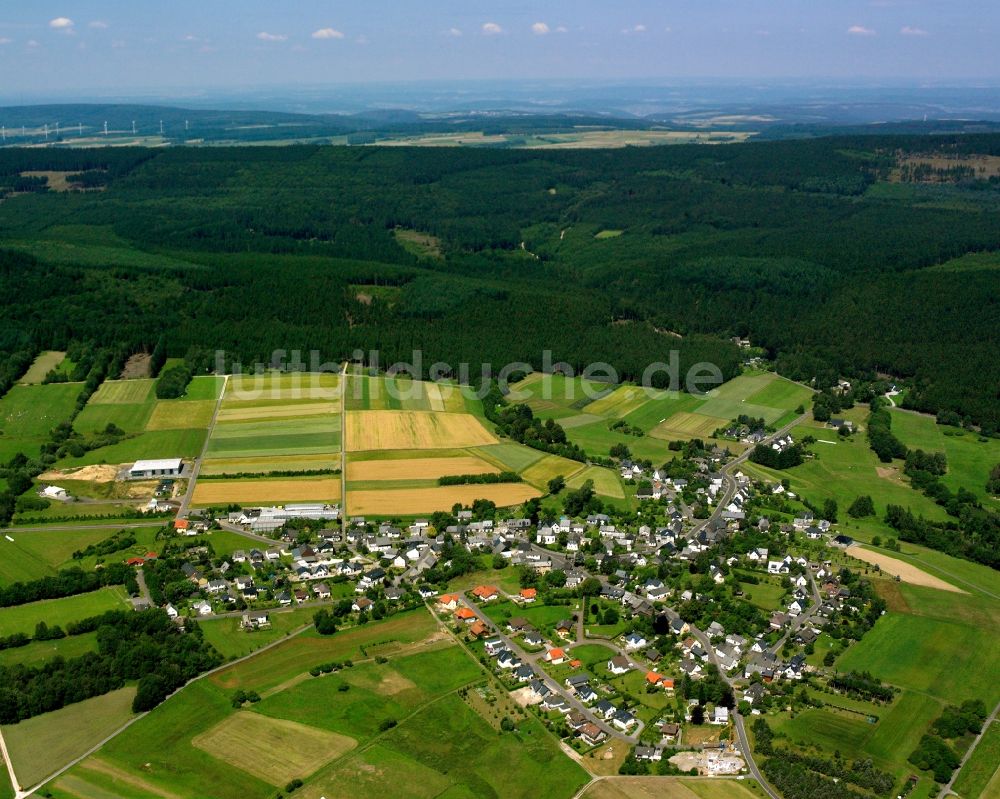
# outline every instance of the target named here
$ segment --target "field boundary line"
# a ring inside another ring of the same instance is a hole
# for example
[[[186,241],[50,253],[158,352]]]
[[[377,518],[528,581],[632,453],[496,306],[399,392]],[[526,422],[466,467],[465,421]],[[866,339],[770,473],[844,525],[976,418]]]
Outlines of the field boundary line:
[[[193,499],[196,485],[202,464],[208,452],[213,432],[217,424],[222,405],[228,386],[230,375],[226,374],[224,378],[223,384],[215,405],[212,417],[208,427],[206,437],[200,454],[194,461],[186,492],[178,511],[177,518],[186,518]]]

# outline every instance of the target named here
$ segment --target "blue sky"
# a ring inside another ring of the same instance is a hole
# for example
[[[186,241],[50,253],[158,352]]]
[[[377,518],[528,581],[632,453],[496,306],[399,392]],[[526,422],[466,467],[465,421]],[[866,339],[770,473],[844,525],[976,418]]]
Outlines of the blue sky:
[[[63,91],[75,88],[121,90],[454,79],[584,79],[734,77],[746,79],[813,78],[936,81],[967,79],[994,84],[1000,82],[1000,0],[497,0],[155,0],[5,0],[0,5],[0,93]]]

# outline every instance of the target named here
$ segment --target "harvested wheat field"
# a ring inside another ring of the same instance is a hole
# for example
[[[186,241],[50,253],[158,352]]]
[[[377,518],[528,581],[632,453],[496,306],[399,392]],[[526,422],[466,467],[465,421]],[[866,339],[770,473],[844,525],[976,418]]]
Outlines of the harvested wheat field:
[[[495,437],[489,433],[477,418],[469,414],[455,414],[420,411],[348,411],[347,416],[346,442],[348,451],[411,449],[433,449],[477,446],[496,443]]]
[[[243,503],[250,504],[321,501],[339,501],[341,490],[341,481],[339,477],[326,478],[239,480],[200,480],[196,486],[193,498],[194,505],[211,505],[223,503]]]
[[[433,479],[444,476],[472,474],[499,473],[499,469],[482,459],[472,456],[467,457],[421,458],[360,461],[351,463],[348,468],[348,479],[358,481],[379,481],[421,479]]]
[[[246,771],[275,786],[283,786],[292,779],[306,777],[327,762],[341,756],[355,747],[357,743],[353,738],[290,721],[267,717],[253,712],[241,711],[233,714],[212,728],[192,739],[194,746],[223,761]]]
[[[489,499],[499,507],[512,506],[541,495],[538,490],[525,483],[447,486],[437,487],[387,490],[355,490],[348,493],[348,510],[351,514],[394,515],[428,514],[440,510],[450,510],[455,503],[470,505],[476,499]]]
[[[847,554],[864,562],[878,566],[886,574],[899,577],[902,582],[958,593],[968,593],[902,560],[855,545],[847,548]]]

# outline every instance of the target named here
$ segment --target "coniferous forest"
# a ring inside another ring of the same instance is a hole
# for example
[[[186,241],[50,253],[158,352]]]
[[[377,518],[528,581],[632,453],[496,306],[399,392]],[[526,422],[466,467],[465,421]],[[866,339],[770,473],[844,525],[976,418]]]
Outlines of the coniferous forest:
[[[100,344],[123,356],[140,351],[189,358],[190,368],[205,369],[216,349],[227,352],[227,367],[270,361],[274,350],[315,350],[329,362],[378,349],[383,366],[423,351],[423,372],[434,362],[502,365],[516,360],[540,367],[543,350],[578,369],[596,360],[611,363],[622,379],[637,379],[648,364],[678,350],[682,372],[701,360],[717,364],[726,378],[737,374],[742,355],[730,338],[747,337],[789,377],[831,386],[840,377],[885,375],[911,383],[905,402],[918,410],[954,412],[993,431],[1000,421],[1000,262],[985,255],[1000,248],[1000,187],[994,179],[929,185],[894,181],[900,153],[1000,154],[1000,135],[858,136],[707,146],[690,145],[589,151],[321,146],[0,151],[0,383],[11,384],[38,350]],[[31,170],[63,170],[80,190],[56,192],[21,174]]]

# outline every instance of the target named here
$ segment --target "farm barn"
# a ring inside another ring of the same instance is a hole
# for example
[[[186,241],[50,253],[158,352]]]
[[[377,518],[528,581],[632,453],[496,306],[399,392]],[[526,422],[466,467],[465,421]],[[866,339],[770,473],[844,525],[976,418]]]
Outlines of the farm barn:
[[[129,471],[131,479],[141,479],[157,477],[180,476],[183,471],[183,461],[177,457],[172,459],[144,460],[136,461]]]

